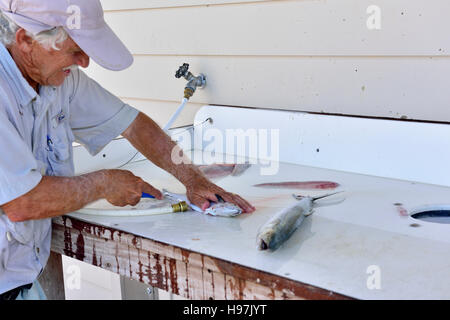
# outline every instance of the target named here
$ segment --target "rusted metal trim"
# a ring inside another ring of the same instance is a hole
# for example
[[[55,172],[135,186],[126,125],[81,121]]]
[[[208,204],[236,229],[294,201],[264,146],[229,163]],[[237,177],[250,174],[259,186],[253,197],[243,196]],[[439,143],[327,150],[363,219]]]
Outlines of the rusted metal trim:
[[[266,272],[257,270],[235,263],[209,256],[165,243],[141,237],[109,227],[101,226],[86,222],[67,216],[53,218],[52,250],[80,260],[176,294],[192,299],[351,299],[351,298],[334,292],[289,279]]]

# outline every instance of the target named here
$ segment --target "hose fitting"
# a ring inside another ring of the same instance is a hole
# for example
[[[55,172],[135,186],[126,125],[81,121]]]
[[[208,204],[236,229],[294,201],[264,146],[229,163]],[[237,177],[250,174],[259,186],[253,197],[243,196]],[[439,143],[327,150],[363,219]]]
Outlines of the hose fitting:
[[[176,72],[175,77],[178,78],[184,77],[184,78],[189,81],[185,87],[184,94],[184,98],[188,99],[193,95],[197,88],[203,88],[206,84],[206,79],[205,75],[201,74],[197,77],[192,74],[192,73],[188,71],[189,65],[190,64],[184,63],[183,64]]]
[[[188,99],[194,94],[194,90],[192,88],[188,87],[186,87],[184,91],[184,98]]]
[[[178,203],[172,205],[173,211],[174,212],[183,212],[188,210],[189,209],[187,203],[184,201],[182,201]]]

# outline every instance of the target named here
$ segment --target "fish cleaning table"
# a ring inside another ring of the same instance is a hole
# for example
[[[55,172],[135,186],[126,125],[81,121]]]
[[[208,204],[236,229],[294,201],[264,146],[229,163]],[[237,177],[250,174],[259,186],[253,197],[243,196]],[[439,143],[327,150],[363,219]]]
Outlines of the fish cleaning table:
[[[254,163],[238,176],[226,175],[212,180],[224,189],[241,195],[257,208],[256,212],[231,218],[207,216],[193,211],[150,216],[132,217],[113,217],[95,216],[73,213],[53,219],[52,251],[69,256],[191,299],[343,299],[347,298],[368,299],[450,299],[450,224],[437,223],[411,218],[410,212],[432,205],[448,206],[450,202],[450,187],[431,181],[411,181],[375,175],[359,166],[360,173],[281,161],[271,164],[277,168],[276,174],[264,175],[260,174],[267,164]],[[274,214],[295,201],[291,193],[316,196],[335,191],[345,191],[324,201],[327,205],[317,208],[277,251],[260,251],[255,247],[258,228]],[[123,167],[160,189],[164,188],[174,193],[182,193],[186,190],[175,178],[146,160],[128,163]],[[338,183],[339,187],[333,190],[309,189],[260,188],[253,185],[264,183],[289,181],[330,181]],[[321,152],[326,155],[328,144],[310,144],[311,154],[303,153],[305,161]],[[287,150],[286,143],[292,144],[292,131],[286,140],[280,132],[280,154]],[[431,168],[426,179],[447,179],[448,169],[434,176]],[[209,107],[201,112],[196,123],[211,115],[201,113],[216,108],[221,112],[226,108]],[[193,160],[208,153],[202,144],[203,149],[192,152]],[[337,155],[328,167],[344,165]],[[394,172],[404,172],[395,168],[395,159],[390,158]],[[110,156],[106,148],[107,157],[97,156],[99,163]],[[304,146],[308,134],[303,134],[304,140],[296,143]],[[292,117],[294,113],[287,112],[281,116]],[[379,158],[374,162],[382,164],[385,159]],[[317,158],[316,163],[325,163],[323,159]],[[372,158],[374,152],[364,155]],[[328,139],[335,140],[337,136],[333,135]],[[281,160],[291,160],[282,155]]]

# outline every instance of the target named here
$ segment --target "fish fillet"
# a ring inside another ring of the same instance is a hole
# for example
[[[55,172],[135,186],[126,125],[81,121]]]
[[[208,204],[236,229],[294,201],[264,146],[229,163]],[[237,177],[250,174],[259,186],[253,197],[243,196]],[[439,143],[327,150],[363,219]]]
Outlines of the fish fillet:
[[[306,189],[334,189],[340,186],[339,184],[334,182],[328,181],[303,181],[305,182],[297,181],[291,181],[287,182],[276,182],[257,184],[253,187],[273,188],[277,188]]]
[[[236,177],[241,175],[251,166],[248,162],[243,164],[221,164],[203,165],[199,165],[198,168],[210,179],[220,178],[231,175]]]

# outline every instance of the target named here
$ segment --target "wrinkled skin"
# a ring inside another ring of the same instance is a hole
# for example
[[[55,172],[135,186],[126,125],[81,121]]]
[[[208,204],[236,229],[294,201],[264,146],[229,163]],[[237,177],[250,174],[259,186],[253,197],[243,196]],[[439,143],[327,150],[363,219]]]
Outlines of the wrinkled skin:
[[[25,78],[32,87],[38,92],[38,85],[46,85],[61,86],[65,79],[70,73],[63,70],[73,65],[77,65],[85,68],[89,66],[90,59],[70,37],[61,43],[57,44],[60,50],[46,49],[36,41],[27,36],[24,29],[19,29],[16,34],[16,43],[8,48],[14,60]]]

